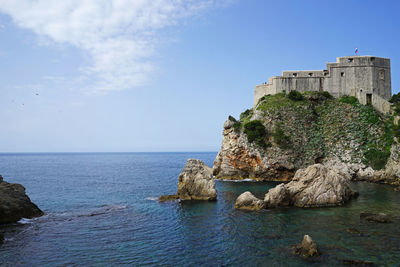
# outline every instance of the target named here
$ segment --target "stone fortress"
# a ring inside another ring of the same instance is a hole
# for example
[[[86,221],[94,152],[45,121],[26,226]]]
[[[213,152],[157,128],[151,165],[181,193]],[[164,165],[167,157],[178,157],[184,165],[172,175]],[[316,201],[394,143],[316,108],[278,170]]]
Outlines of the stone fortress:
[[[348,56],[337,58],[335,63],[327,63],[326,70],[290,71],[283,71],[281,76],[274,76],[268,79],[268,83],[255,86],[254,103],[255,107],[261,97],[269,94],[273,95],[284,91],[288,92],[294,90],[301,91],[326,91],[336,97],[347,95],[356,97],[362,104],[371,104],[379,111],[383,113],[389,113],[391,105],[388,101],[392,95],[391,90],[391,78],[390,59],[371,56]]]

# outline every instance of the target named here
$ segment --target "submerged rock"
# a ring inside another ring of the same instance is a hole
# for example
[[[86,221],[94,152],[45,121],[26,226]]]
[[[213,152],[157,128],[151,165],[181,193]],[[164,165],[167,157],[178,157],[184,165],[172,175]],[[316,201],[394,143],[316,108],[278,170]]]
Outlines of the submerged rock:
[[[343,264],[345,265],[362,266],[367,266],[374,265],[374,263],[370,261],[357,260],[345,259],[344,261],[343,259]]]
[[[217,196],[217,192],[214,179],[212,173],[212,169],[206,165],[203,161],[196,159],[188,159],[186,164],[179,176],[178,190],[177,194],[180,200],[216,200]]]
[[[299,255],[304,258],[306,258],[318,256],[320,255],[320,252],[318,250],[317,245],[312,239],[309,235],[304,235],[302,242],[294,247],[294,253]]]
[[[247,192],[242,193],[237,199],[235,203],[235,207],[236,209],[251,210],[259,210],[263,209],[265,205],[263,200],[261,200],[255,197],[251,192],[247,191]]]
[[[179,199],[178,195],[163,195],[159,197],[158,200],[159,202],[163,202],[176,200]]]
[[[384,223],[391,223],[392,221],[391,217],[388,215],[384,213],[380,213],[376,214],[367,212],[361,212],[360,214],[360,218],[371,222]]]
[[[349,181],[348,178],[340,173],[335,169],[328,168],[321,164],[315,164],[303,169],[297,171],[292,181],[287,184],[281,184],[270,190],[265,196],[264,201],[267,207],[271,208],[279,206],[286,206],[291,205],[299,207],[312,207],[335,206],[342,205],[353,197],[357,196],[358,194],[350,189]]]
[[[20,184],[10,183],[4,181],[0,174],[0,224],[16,222],[23,218],[30,218],[42,216],[43,212],[33,203],[31,201],[25,192],[25,188]]]

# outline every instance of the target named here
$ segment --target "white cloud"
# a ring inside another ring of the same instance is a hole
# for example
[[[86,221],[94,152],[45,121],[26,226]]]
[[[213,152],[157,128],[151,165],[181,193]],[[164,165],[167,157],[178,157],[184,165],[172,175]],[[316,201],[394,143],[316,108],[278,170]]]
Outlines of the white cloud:
[[[0,0],[0,12],[9,14],[18,26],[32,30],[41,37],[46,37],[55,42],[71,44],[86,51],[90,56],[92,62],[83,68],[81,81],[92,81],[91,89],[99,90],[121,90],[142,85],[146,80],[153,67],[151,59],[155,54],[158,42],[157,33],[169,26],[176,25],[184,19],[214,6],[218,0],[60,0]]]

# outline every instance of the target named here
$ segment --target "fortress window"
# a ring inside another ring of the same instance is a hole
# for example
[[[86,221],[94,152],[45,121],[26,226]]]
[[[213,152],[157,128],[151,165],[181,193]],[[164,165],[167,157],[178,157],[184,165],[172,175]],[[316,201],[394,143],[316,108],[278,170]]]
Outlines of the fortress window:
[[[308,77],[312,77],[314,75],[312,73],[308,73]]]
[[[297,73],[294,73],[293,72],[292,77],[297,77]]]
[[[341,72],[341,77],[344,77],[345,75],[345,73],[343,72]]]
[[[379,78],[382,80],[386,79],[385,78],[385,73],[383,69],[379,71]]]
[[[352,63],[353,62],[353,58],[348,58],[348,63]]]
[[[375,57],[371,57],[371,62],[374,62],[375,61]]]

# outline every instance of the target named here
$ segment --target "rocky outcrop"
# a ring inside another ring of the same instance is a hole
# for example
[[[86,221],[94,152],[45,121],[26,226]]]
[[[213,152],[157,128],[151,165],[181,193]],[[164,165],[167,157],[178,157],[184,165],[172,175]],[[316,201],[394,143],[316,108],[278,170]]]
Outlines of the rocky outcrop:
[[[321,164],[315,164],[304,169],[301,169],[297,171],[292,181],[287,184],[281,184],[274,188],[269,190],[264,199],[265,205],[270,208],[281,206],[287,206],[291,205],[299,207],[314,207],[335,206],[342,205],[357,194],[350,189],[349,181],[347,177],[342,175],[335,169],[328,168]]]
[[[188,159],[186,164],[179,176],[177,195],[167,195],[159,197],[160,202],[179,199],[182,200],[216,200],[217,196],[217,192],[214,179],[212,173],[212,169],[200,160],[196,159]]]
[[[299,255],[304,258],[308,258],[313,257],[320,255],[319,251],[318,250],[317,245],[312,239],[309,235],[304,235],[302,242],[294,247],[294,253]]]
[[[398,183],[400,163],[394,152],[386,164],[388,155],[386,148],[391,145],[391,137],[385,129],[392,121],[370,107],[359,104],[349,97],[337,98],[329,97],[326,93],[310,92],[304,92],[302,101],[294,101],[286,94],[267,95],[262,97],[255,107],[242,113],[239,121],[230,116],[224,124],[222,146],[214,162],[213,173],[216,178],[237,180],[247,178],[259,181],[278,181],[287,182],[291,180],[297,170],[318,163],[335,168],[345,176],[350,176],[352,179],[394,184]],[[248,126],[255,122],[261,123],[265,130],[260,132],[254,131]],[[394,144],[391,151],[400,151]],[[383,168],[386,163],[385,172],[377,171]]]
[[[236,209],[251,210],[260,210],[264,208],[265,206],[264,201],[259,199],[254,196],[251,192],[247,191],[247,192],[242,193],[237,199],[235,203],[235,207]]]
[[[10,183],[4,181],[0,174],[0,224],[16,222],[23,218],[30,218],[42,216],[43,212],[33,203],[31,201],[25,192],[25,188],[20,184]]]
[[[237,180],[249,178],[260,181],[288,181],[294,176],[294,165],[290,161],[290,153],[282,151],[278,148],[274,147],[269,148],[269,154],[262,150],[255,144],[249,143],[247,137],[244,133],[237,130],[234,125],[238,123],[234,118],[231,117],[224,123],[223,138],[222,146],[214,162],[213,169],[213,173],[216,178],[223,179]]]

